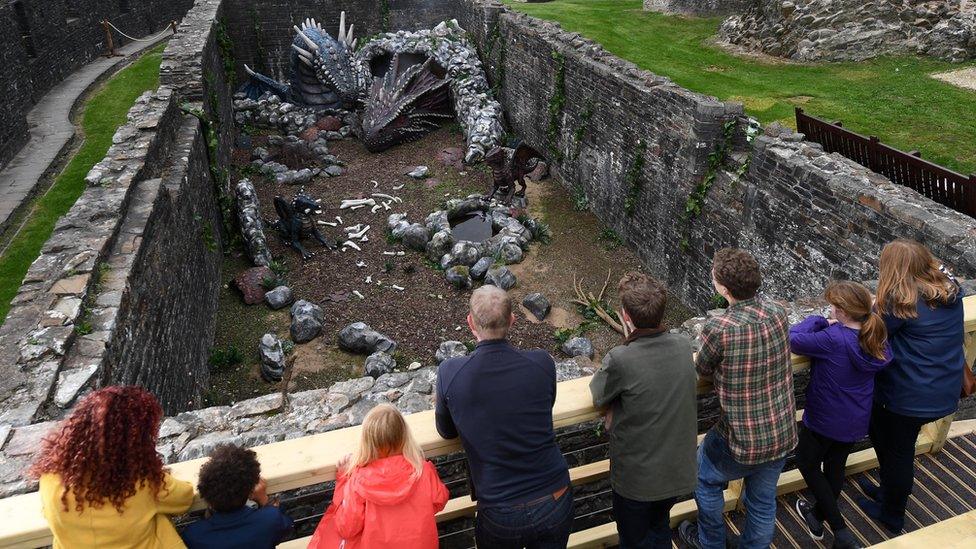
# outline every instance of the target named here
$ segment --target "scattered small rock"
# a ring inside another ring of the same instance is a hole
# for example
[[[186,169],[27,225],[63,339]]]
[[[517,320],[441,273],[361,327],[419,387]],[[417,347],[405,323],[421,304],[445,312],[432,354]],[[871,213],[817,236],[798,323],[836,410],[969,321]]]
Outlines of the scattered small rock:
[[[241,293],[245,304],[250,305],[261,303],[264,299],[266,291],[263,285],[265,280],[275,277],[270,268],[266,266],[258,266],[243,271],[233,279],[233,284]]]
[[[393,371],[396,367],[396,363],[393,357],[389,354],[385,352],[379,351],[368,356],[365,361],[365,375],[376,378]]]
[[[574,337],[565,342],[561,347],[561,350],[568,355],[573,357],[582,356],[592,359],[594,355],[594,351],[592,343],[587,337]]]
[[[312,340],[320,334],[325,321],[324,314],[321,308],[317,305],[305,300],[300,300],[291,307],[292,322],[290,332],[292,340],[296,343],[304,343]]]
[[[449,359],[466,356],[469,353],[467,348],[461,341],[445,341],[440,344],[439,348],[435,354],[435,360],[439,364]]]
[[[323,173],[330,177],[336,177],[342,175],[343,171],[342,168],[336,165],[331,165],[324,169]]]
[[[493,285],[507,291],[516,285],[516,276],[506,267],[501,265],[501,267],[490,269],[485,278],[485,283]]]
[[[406,175],[412,178],[420,180],[425,178],[429,176],[429,168],[426,166],[417,166],[412,170],[406,173]]]
[[[544,320],[548,315],[551,309],[551,304],[540,292],[527,294],[521,303],[540,321]]]
[[[413,371],[418,370],[422,368],[422,364],[419,362],[415,361],[410,363],[407,367],[408,372],[409,371]]]
[[[265,300],[271,309],[276,310],[283,308],[292,303],[293,299],[293,293],[290,287],[282,285],[277,287],[270,291],[266,292],[265,296]]]
[[[281,340],[273,334],[267,333],[262,336],[259,345],[259,350],[261,361],[261,375],[267,382],[277,382],[281,380],[284,372],[285,364],[285,355],[283,349]]]

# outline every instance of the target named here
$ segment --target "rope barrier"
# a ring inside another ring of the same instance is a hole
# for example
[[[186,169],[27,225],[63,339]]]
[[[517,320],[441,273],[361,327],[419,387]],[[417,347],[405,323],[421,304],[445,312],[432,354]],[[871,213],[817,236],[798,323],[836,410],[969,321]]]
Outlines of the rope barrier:
[[[109,21],[105,20],[104,22],[122,36],[136,42],[151,42],[156,40],[168,32],[175,32],[175,22],[170,23],[165,30],[152,37],[146,38],[136,38],[126,34]]]

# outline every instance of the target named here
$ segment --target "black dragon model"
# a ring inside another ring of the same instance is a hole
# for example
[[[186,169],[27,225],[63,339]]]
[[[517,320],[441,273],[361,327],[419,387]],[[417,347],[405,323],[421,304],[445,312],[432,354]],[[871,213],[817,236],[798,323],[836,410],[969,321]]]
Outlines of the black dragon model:
[[[510,206],[513,196],[525,197],[526,187],[525,176],[533,171],[537,166],[541,156],[535,149],[520,142],[514,148],[504,147],[495,147],[486,154],[485,161],[491,169],[493,174],[493,185],[485,199],[489,200],[500,193],[502,203]],[[516,192],[516,182],[520,187]]]
[[[279,218],[273,225],[277,228],[285,244],[300,253],[304,261],[315,255],[304,248],[300,241],[305,238],[313,238],[326,247],[333,250],[337,248],[337,243],[329,240],[320,232],[316,225],[314,217],[322,213],[319,200],[313,198],[301,189],[290,203],[281,196],[274,196],[274,206]]]
[[[374,59],[372,73],[374,77],[362,119],[362,140],[368,151],[377,152],[417,139],[437,128],[444,120],[453,118],[449,83],[445,78],[445,69],[432,59],[421,54],[396,53],[387,59],[383,57]]]

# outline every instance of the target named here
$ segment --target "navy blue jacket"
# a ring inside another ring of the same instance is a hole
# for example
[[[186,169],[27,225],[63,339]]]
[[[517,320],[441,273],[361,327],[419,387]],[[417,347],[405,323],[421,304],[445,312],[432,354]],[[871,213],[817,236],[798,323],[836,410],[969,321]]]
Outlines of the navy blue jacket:
[[[244,507],[237,511],[224,513],[215,513],[209,518],[198,521],[188,526],[182,533],[183,540],[189,549],[273,549],[292,529],[293,521],[276,506],[266,506],[259,508]]]
[[[525,503],[553,493],[569,484],[568,466],[555,441],[552,419],[552,410],[556,394],[556,374],[553,359],[544,350],[519,351],[504,340],[486,340],[479,343],[472,355],[446,360],[439,367],[437,384],[436,427],[441,436],[448,439],[460,436],[467,456],[475,498],[481,507]]]
[[[890,345],[884,347],[885,360],[879,359],[864,352],[859,342],[859,331],[845,326],[838,322],[831,325],[824,316],[812,315],[790,329],[790,346],[793,353],[811,357],[811,376],[806,392],[806,404],[804,408],[803,422],[811,430],[825,437],[842,442],[856,442],[867,436],[876,374],[890,362],[892,355]]]
[[[917,306],[918,317],[913,319],[901,319],[889,314],[883,316],[895,360],[876,377],[875,401],[894,413],[912,417],[931,418],[942,417],[954,412],[958,406],[965,361],[963,346],[964,330],[963,292],[961,289],[955,300],[932,308],[920,297]]]

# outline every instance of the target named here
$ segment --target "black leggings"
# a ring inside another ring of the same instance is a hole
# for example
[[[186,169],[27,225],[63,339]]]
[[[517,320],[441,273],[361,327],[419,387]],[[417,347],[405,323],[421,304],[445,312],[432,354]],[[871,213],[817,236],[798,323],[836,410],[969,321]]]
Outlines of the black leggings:
[[[801,424],[796,452],[797,466],[815,499],[814,514],[821,520],[827,520],[834,533],[847,526],[838,508],[837,501],[843,486],[846,462],[854,443],[839,442],[809,430],[806,426]]]
[[[894,413],[875,403],[873,407],[869,430],[869,436],[878,456],[880,483],[882,494],[882,519],[897,527],[903,525],[906,505],[912,490],[914,479],[914,460],[916,440],[922,426],[940,418],[906,416]]]

